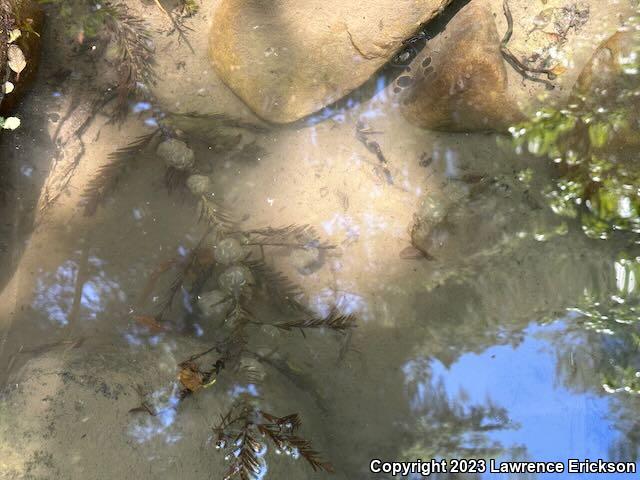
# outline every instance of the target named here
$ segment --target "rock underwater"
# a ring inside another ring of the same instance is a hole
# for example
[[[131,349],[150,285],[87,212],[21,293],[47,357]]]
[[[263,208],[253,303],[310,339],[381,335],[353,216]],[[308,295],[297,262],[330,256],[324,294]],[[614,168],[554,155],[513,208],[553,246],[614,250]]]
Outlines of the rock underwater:
[[[599,110],[610,113],[610,122],[613,126],[612,132],[616,139],[615,146],[637,146],[640,142],[640,138],[637,133],[640,128],[640,98],[637,93],[640,82],[640,29],[638,25],[632,25],[617,32],[601,44],[581,73],[572,92],[570,104],[582,110],[593,111]],[[607,143],[611,142],[612,136]]]
[[[506,129],[515,122],[524,118],[507,92],[507,75],[500,49],[500,41],[491,9],[481,1],[473,0],[456,14],[446,27],[445,31],[433,39],[410,63],[408,72],[395,81],[394,92],[398,94],[402,113],[410,122],[427,129],[454,132],[485,131]]]
[[[402,42],[439,13],[452,0],[374,0],[367,2],[349,2],[333,0],[222,0],[214,12],[210,41],[210,51],[214,67],[221,78],[257,115],[271,122],[288,123],[309,115],[338,100],[361,85],[396,54],[402,46]]]

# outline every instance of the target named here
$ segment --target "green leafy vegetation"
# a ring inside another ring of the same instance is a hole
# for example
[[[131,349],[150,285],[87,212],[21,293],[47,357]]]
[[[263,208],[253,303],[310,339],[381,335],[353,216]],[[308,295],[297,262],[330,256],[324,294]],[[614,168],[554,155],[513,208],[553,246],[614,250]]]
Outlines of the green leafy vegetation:
[[[516,146],[536,156],[549,159],[558,165],[558,176],[554,184],[546,190],[545,195],[553,211],[559,215],[580,219],[585,233],[593,238],[607,238],[613,231],[622,230],[640,232],[640,166],[634,162],[633,153],[617,147],[617,142],[633,128],[631,111],[623,109],[612,111],[590,111],[543,109],[532,120],[511,128]]]
[[[544,108],[529,120],[510,128],[514,143],[519,152],[528,152],[537,157],[553,161],[557,166],[557,180],[545,192],[550,206],[556,214],[579,219],[586,234],[593,238],[607,238],[615,231],[640,232],[640,166],[637,161],[637,148],[640,144],[637,133],[640,128],[637,93],[640,69],[640,37],[633,33],[619,32],[602,45],[582,74],[566,108]]]

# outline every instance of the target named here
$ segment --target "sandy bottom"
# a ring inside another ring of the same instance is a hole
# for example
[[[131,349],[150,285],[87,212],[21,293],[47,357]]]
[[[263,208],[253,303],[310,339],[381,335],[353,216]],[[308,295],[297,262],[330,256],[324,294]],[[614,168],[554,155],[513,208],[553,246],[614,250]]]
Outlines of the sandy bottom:
[[[588,288],[608,286],[617,245],[598,246],[599,255],[574,225],[568,234],[543,243],[530,236],[508,249],[476,244],[471,236],[462,247],[433,262],[400,258],[410,241],[410,229],[421,198],[436,193],[450,177],[479,174],[508,174],[514,177],[533,160],[513,153],[500,135],[431,133],[412,126],[401,117],[387,88],[370,98],[296,125],[270,128],[266,133],[244,133],[244,143],[255,141],[265,153],[242,162],[202,140],[193,144],[199,162],[211,168],[216,194],[247,227],[311,224],[337,248],[326,254],[319,269],[303,274],[294,267],[289,250],[270,249],[266,259],[302,286],[308,303],[321,312],[335,306],[361,319],[351,341],[353,349],[339,363],[340,339],[329,333],[318,333],[305,340],[298,333],[257,335],[256,349],[285,344],[290,365],[309,381],[303,389],[275,370],[266,369],[264,387],[269,408],[279,413],[301,412],[305,435],[336,464],[339,478],[366,478],[368,459],[383,455],[396,459],[416,451],[424,454],[456,449],[443,439],[426,442],[437,426],[461,418],[453,410],[439,414],[415,409],[408,366],[424,363],[422,373],[430,386],[433,359],[447,367],[466,354],[480,353],[495,345],[519,345],[530,323],[556,318]],[[14,160],[18,195],[14,198],[13,267],[0,294],[0,467],[0,478],[64,479],[151,478],[219,478],[223,461],[213,448],[211,427],[232,396],[233,384],[208,391],[155,417],[128,412],[140,403],[139,386],[165,405],[174,387],[177,362],[206,347],[208,325],[193,326],[177,311],[174,331],[150,336],[130,315],[149,275],[160,263],[195,245],[202,231],[194,205],[166,192],[163,185],[164,165],[151,154],[136,163],[111,200],[92,217],[83,216],[81,193],[112,150],[149,131],[150,110],[132,116],[119,128],[98,117],[83,135],[86,151],[63,193],[47,209],[43,189],[66,165],[51,161],[57,150],[50,140],[57,129],[73,131],[75,117],[64,118],[74,92],[47,81],[63,60],[54,53],[44,61],[39,78],[23,108],[24,128],[4,140],[1,153]],[[157,35],[159,83],[156,88],[159,110],[227,114],[250,121],[258,121],[215,76],[205,55],[209,6],[192,21],[194,55],[173,36]],[[556,100],[566,93],[597,44],[617,27],[626,2],[592,2],[592,20],[566,47],[573,66],[561,81]],[[366,122],[387,158],[393,183],[376,173],[376,158],[356,138],[356,122]],[[306,465],[273,455],[268,467],[271,478],[312,478]],[[513,5],[517,39],[544,5],[524,1]],[[509,74],[512,87],[524,105],[539,105],[541,90]],[[162,27],[163,18],[147,6],[149,21]],[[459,432],[447,434],[452,444],[464,443]],[[502,440],[506,451],[524,439]],[[422,394],[437,404],[437,391]],[[574,402],[576,416],[589,414]]]

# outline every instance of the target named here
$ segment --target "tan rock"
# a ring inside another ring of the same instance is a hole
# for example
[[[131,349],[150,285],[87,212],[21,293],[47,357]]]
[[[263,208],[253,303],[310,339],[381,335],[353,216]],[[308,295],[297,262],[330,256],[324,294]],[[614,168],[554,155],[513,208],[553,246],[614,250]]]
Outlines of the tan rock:
[[[449,131],[477,131],[505,129],[520,118],[521,114],[507,93],[507,77],[500,49],[500,41],[491,9],[479,0],[472,2],[460,10],[447,25],[445,31],[431,41],[414,59],[409,66],[409,72],[396,79],[394,89],[400,95],[401,111],[410,122],[427,129]]]
[[[582,95],[595,94],[610,97],[610,88],[620,86],[628,88],[630,82],[637,86],[640,67],[640,31],[633,29],[628,29],[616,33],[600,45],[589,62],[581,73],[574,89],[574,95]]]
[[[636,146],[640,144],[638,132],[640,128],[640,98],[637,94],[640,83],[640,31],[631,27],[618,32],[601,44],[581,73],[572,92],[569,104],[580,111],[592,111],[601,110],[610,114],[608,123],[613,127],[611,133],[617,141],[613,142],[613,136],[609,136],[609,142],[617,147],[624,146]]]
[[[402,42],[447,5],[452,0],[373,0],[365,2],[333,0],[222,0],[214,13],[210,42],[211,55],[215,68],[222,79],[256,114],[269,121],[284,123],[294,121],[319,110],[344,96],[362,84],[400,49]]]

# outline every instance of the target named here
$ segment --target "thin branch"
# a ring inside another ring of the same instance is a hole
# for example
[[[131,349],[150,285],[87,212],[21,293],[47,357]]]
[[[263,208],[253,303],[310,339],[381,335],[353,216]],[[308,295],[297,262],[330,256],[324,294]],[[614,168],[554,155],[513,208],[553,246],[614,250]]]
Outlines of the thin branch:
[[[550,81],[556,78],[555,73],[548,69],[536,68],[529,67],[519,60],[509,49],[507,45],[513,34],[513,18],[508,4],[508,0],[503,0],[503,9],[507,24],[507,30],[501,42],[500,47],[502,55],[509,64],[523,77],[532,81],[544,84],[547,89],[554,89],[555,88],[554,84],[547,80],[533,76],[530,73],[545,74]]]
[[[144,20],[133,15],[124,4],[107,3],[103,10],[108,14],[105,26],[110,32],[116,44],[118,53],[118,70],[119,78],[117,87],[118,99],[117,117],[121,117],[127,114],[127,99],[137,91],[139,84],[154,85],[156,78],[154,69],[152,39]]]
[[[356,327],[357,318],[353,315],[348,315],[340,314],[337,310],[333,310],[327,317],[311,316],[302,319],[281,323],[274,323],[272,325],[283,330],[290,331],[294,329],[314,329],[326,328],[341,333],[345,333]]]
[[[212,199],[206,196],[202,196],[200,202],[200,209],[199,220],[207,222],[212,228],[217,228],[225,230],[233,230],[237,225],[237,223],[227,211]]]
[[[333,249],[337,247],[330,243],[322,241],[316,231],[311,225],[305,224],[299,225],[295,224],[291,224],[283,227],[269,227],[244,231],[250,238],[249,243],[256,245],[285,246],[298,248],[313,247],[320,249]]]

